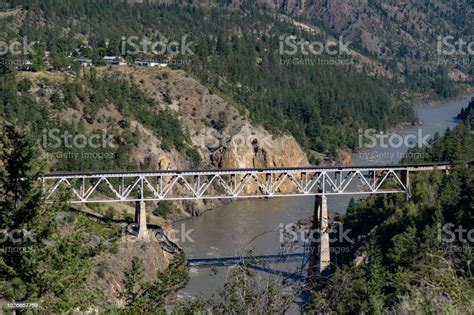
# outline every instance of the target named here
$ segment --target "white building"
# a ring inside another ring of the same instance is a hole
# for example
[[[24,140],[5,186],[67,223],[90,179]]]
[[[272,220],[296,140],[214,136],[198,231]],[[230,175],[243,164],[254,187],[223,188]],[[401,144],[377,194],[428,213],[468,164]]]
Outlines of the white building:
[[[143,61],[137,60],[136,62],[135,60],[135,65],[145,67],[152,67],[163,68],[169,66],[165,63],[163,63],[148,61]]]
[[[92,60],[87,58],[81,57],[75,59],[77,63],[78,61],[82,67],[88,67],[92,66]]]

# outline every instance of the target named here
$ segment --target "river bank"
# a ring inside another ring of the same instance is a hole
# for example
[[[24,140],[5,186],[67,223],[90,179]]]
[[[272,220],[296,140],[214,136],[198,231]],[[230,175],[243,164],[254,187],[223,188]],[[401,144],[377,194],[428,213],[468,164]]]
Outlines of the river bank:
[[[178,222],[175,228],[180,229],[193,230],[190,234],[193,242],[187,241],[179,244],[184,250],[188,259],[219,258],[240,256],[249,246],[253,251],[253,255],[278,255],[283,252],[292,253],[305,250],[303,242],[298,240],[290,246],[281,241],[281,228],[308,218],[313,214],[314,198],[310,197],[290,197],[285,198],[260,200],[240,200],[204,213],[202,216]],[[402,137],[410,135],[418,135],[419,130],[425,135],[444,134],[446,128],[453,128],[457,123],[456,116],[474,95],[468,93],[463,99],[430,106],[422,105],[414,106],[419,118],[423,120],[423,125],[407,128],[396,132]],[[190,275],[191,279],[189,285],[180,292],[180,296],[191,296],[196,297],[202,295],[209,297],[224,285],[228,271],[230,267],[217,266],[204,268],[191,268]],[[389,148],[384,148],[379,145],[368,150],[364,154],[352,153],[353,165],[372,165],[397,163],[407,151],[407,147]],[[328,196],[328,206],[330,211],[337,214],[344,214],[351,196]],[[276,270],[283,272],[295,272],[302,265],[297,263],[279,263],[272,266]],[[217,273],[212,272],[217,269]]]
[[[426,94],[426,93],[411,97],[408,101],[413,104],[413,107],[428,106],[438,105],[450,102],[460,101],[463,100],[466,95],[470,95],[474,94],[474,87],[469,86],[463,91],[455,96],[447,98],[440,98],[432,94]]]

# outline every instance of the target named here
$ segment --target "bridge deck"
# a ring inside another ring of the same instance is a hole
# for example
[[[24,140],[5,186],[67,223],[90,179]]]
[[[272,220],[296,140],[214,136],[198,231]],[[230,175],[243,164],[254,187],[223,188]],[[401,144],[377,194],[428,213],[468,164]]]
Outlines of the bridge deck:
[[[121,176],[129,176],[146,175],[150,176],[155,174],[160,175],[168,174],[169,175],[175,174],[204,175],[211,175],[217,173],[223,174],[257,172],[272,172],[276,173],[284,171],[301,172],[335,171],[356,170],[384,170],[388,168],[395,170],[424,171],[437,169],[444,170],[450,167],[453,164],[449,162],[439,162],[435,163],[423,163],[396,165],[375,165],[353,166],[311,166],[289,167],[263,168],[239,168],[217,169],[193,169],[171,170],[142,171],[138,170],[134,171],[125,171],[121,170],[113,171],[90,171],[68,172],[52,172],[43,176],[45,178],[71,177],[75,176],[79,177],[104,175]],[[474,160],[463,162],[470,164],[474,163]]]
[[[409,173],[422,171],[441,170],[448,170],[453,164],[445,163],[429,163],[396,165],[346,166],[330,166],[320,167],[308,166],[298,167],[211,169],[187,170],[131,171],[89,172],[59,172],[48,174],[42,178],[48,199],[52,197],[59,187],[64,186],[71,190],[71,203],[114,202],[213,199],[225,199],[300,196],[322,195],[395,193],[404,192],[409,195]]]

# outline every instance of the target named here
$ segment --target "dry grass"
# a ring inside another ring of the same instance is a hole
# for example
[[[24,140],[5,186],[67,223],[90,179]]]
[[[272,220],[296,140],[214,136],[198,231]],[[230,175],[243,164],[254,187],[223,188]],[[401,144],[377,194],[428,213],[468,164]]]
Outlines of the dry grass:
[[[21,12],[21,8],[17,8],[17,9],[10,10],[2,12],[0,12],[0,18],[4,18],[12,16],[16,16]]]
[[[70,78],[74,78],[75,76],[74,74],[59,72],[40,71],[36,72],[30,72],[24,71],[22,72],[18,72],[17,75],[20,78],[25,78],[30,80],[34,82],[39,81],[46,79],[50,81],[55,83],[64,81],[66,77]]]

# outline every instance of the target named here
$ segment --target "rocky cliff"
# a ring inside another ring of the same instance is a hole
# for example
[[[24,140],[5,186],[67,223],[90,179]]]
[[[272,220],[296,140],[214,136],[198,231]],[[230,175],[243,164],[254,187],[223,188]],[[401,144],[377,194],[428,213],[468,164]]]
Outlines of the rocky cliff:
[[[121,73],[133,83],[139,84],[148,96],[157,98],[162,104],[165,93],[174,101],[164,106],[177,112],[182,123],[190,137],[193,144],[198,150],[205,162],[206,167],[213,168],[248,168],[294,166],[309,165],[306,155],[293,137],[288,135],[273,136],[261,127],[252,125],[246,116],[240,113],[235,106],[207,89],[185,73],[180,71],[163,70],[158,72],[148,70],[139,72],[122,69]],[[157,154],[141,151],[141,157],[149,155],[152,162],[150,167],[158,169],[169,169],[190,167],[175,153],[162,152]],[[201,202],[187,203],[186,207],[199,211],[222,203],[211,201],[205,205]],[[147,145],[145,143],[141,150],[146,150]],[[281,187],[281,188],[289,191],[290,187]],[[249,189],[256,189],[256,185]]]
[[[202,168],[233,168],[271,167],[309,165],[305,154],[293,137],[286,135],[273,136],[261,127],[252,124],[244,111],[239,111],[236,105],[215,94],[185,72],[166,69],[155,69],[116,67],[114,68],[99,68],[96,73],[99,78],[111,75],[137,87],[156,104],[154,111],[168,110],[174,113],[178,119],[189,144],[200,156]],[[25,72],[20,75],[33,81],[31,89],[39,100],[47,104],[59,120],[81,127],[86,134],[98,130],[106,130],[127,141],[129,133],[137,135],[136,143],[127,143],[133,147],[128,158],[137,165],[145,165],[149,170],[170,169],[186,169],[193,168],[193,163],[183,150],[163,148],[163,140],[155,132],[129,115],[114,104],[107,104],[91,114],[87,98],[79,97],[74,107],[56,109],[53,100],[64,96],[62,82],[75,79],[48,72],[32,73]],[[177,219],[220,205],[224,202],[218,200],[206,202],[175,202],[182,212],[170,217]],[[50,158],[49,163],[54,164],[56,159]]]

